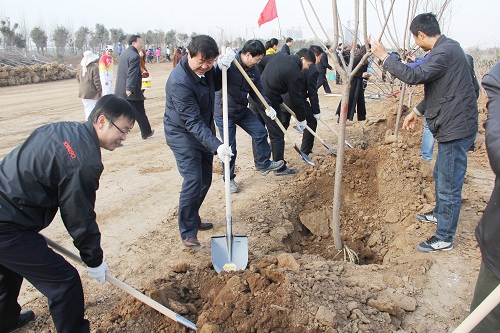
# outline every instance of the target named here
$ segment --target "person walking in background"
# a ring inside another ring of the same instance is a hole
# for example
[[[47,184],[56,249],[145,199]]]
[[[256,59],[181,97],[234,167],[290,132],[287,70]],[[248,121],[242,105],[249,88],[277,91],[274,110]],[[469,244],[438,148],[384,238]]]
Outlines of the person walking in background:
[[[473,146],[478,128],[478,108],[471,76],[471,70],[464,52],[459,43],[441,34],[440,27],[435,15],[431,13],[425,13],[416,16],[410,25],[410,30],[417,45],[425,51],[430,51],[427,61],[416,68],[412,68],[389,56],[383,45],[375,40],[371,50],[382,62],[383,68],[407,84],[414,85],[424,83],[425,95],[420,107],[416,108],[406,116],[403,125],[403,129],[414,129],[418,116],[425,115],[430,130],[438,142],[438,152],[433,174],[435,184],[436,204],[432,211],[414,216],[418,221],[437,223],[437,229],[433,236],[416,246],[417,250],[424,252],[444,251],[453,249],[453,239],[457,229],[461,206],[461,193],[467,166],[467,151]]]
[[[293,38],[287,36],[285,44],[282,47],[280,51],[289,55],[291,54],[290,48],[293,44]]]
[[[161,50],[160,47],[157,47],[156,51],[155,51],[156,53],[157,63],[160,63],[161,54]]]
[[[89,321],[84,317],[84,295],[78,271],[61,256],[48,247],[45,239],[39,232],[49,226],[58,212],[79,253],[82,260],[87,266],[88,275],[104,285],[108,266],[104,260],[100,234],[94,210],[99,179],[103,171],[101,148],[112,151],[127,137],[134,124],[134,110],[127,101],[112,95],[105,95],[99,100],[86,122],[62,122],[45,125],[35,130],[26,141],[4,157],[0,162],[0,235],[0,333],[12,332],[35,318],[32,310],[22,311],[17,301],[23,280],[27,280],[48,299],[49,309],[57,332],[88,333],[90,329]]]
[[[122,51],[122,47],[121,43],[119,44],[118,45],[117,50],[119,58],[121,55]]]
[[[112,82],[113,80],[113,45],[107,45],[104,53],[99,60],[99,73],[101,81],[102,91],[102,96],[114,93],[113,92]]]
[[[274,38],[271,38],[270,40],[266,42],[265,46],[266,50],[266,55],[270,55],[275,54],[277,53],[278,45],[278,39]]]
[[[167,45],[165,52],[167,62],[170,62],[171,60],[170,56],[171,52],[169,47]]]
[[[477,226],[475,233],[482,256],[482,260],[480,269],[475,288],[470,311],[474,311],[483,301],[500,283],[500,207],[498,204],[500,200],[500,133],[498,129],[500,126],[500,62],[497,62],[483,78],[482,85],[488,96],[488,101],[487,105],[488,113],[487,118],[484,124],[486,149],[491,167],[496,176],[494,188],[489,201]],[[500,306],[498,305],[470,332],[475,333],[482,333],[499,332],[500,326]]]
[[[145,98],[141,88],[142,84],[142,73],[139,53],[142,49],[142,38],[137,35],[131,35],[128,42],[129,46],[123,53],[119,60],[118,70],[115,87],[115,95],[127,99],[137,112],[135,117],[140,129],[142,138],[147,139],[154,134],[145,111],[144,102]]]
[[[235,180],[235,163],[237,155],[236,134],[236,126],[240,127],[252,137],[252,143],[255,168],[260,171],[261,175],[266,175],[271,171],[277,170],[283,166],[284,161],[270,161],[271,152],[269,144],[267,140],[268,135],[265,127],[255,115],[248,107],[248,94],[255,100],[259,100],[256,94],[234,63],[228,69],[227,87],[228,85],[228,120],[229,142],[233,155],[230,161],[230,189],[231,193],[239,192],[239,188]],[[256,65],[262,58],[265,54],[265,48],[262,42],[254,39],[246,42],[243,47],[242,51],[237,53],[235,57],[257,88],[262,94],[269,104],[270,102],[263,92],[262,84],[260,80],[260,72]],[[223,118],[222,91],[217,91],[215,97],[215,114],[214,118],[222,138],[224,134],[223,125]],[[266,110],[266,115],[273,120],[276,115],[275,110]],[[216,71],[221,71],[220,67]],[[228,52],[234,52],[229,49]]]
[[[323,87],[325,93],[329,94],[332,92],[330,87],[329,86],[326,76],[327,69],[332,70],[332,66],[328,64],[328,56],[326,52],[319,46],[314,46],[316,51],[315,54],[320,50],[321,50],[321,57],[320,61],[316,63],[316,67],[318,71],[318,80],[316,86],[318,90],[321,87]],[[328,45],[326,45],[327,49],[331,47]]]
[[[89,50],[84,52],[83,58],[78,66],[76,78],[79,85],[79,92],[78,97],[81,98],[84,106],[85,120],[86,120],[95,106],[102,93],[101,79],[100,79],[98,63],[99,56]]]
[[[174,49],[173,64],[173,68],[175,68],[177,64],[178,64],[182,57],[183,56],[182,53],[181,49],[178,47]]]
[[[199,214],[199,210],[212,183],[213,159],[215,153],[223,162],[226,155],[233,156],[232,152],[215,136],[215,125],[213,120],[215,91],[222,89],[222,81],[221,76],[217,76],[213,66],[219,53],[218,46],[212,37],[205,35],[194,36],[188,46],[188,54],[180,60],[179,65],[174,68],[168,78],[165,89],[166,93],[166,101],[164,119],[164,129],[167,144],[174,154],[178,170],[183,179],[182,187],[179,200],[178,217],[179,229],[183,245],[187,247],[200,246],[197,234],[199,230],[208,230],[213,228],[213,223],[202,222]],[[228,68],[235,56],[228,53],[219,59],[219,62]]]

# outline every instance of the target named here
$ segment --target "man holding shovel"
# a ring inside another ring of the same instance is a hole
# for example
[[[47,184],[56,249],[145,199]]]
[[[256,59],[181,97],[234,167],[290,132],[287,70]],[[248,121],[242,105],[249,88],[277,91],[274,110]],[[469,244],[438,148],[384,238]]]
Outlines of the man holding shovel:
[[[35,318],[31,310],[21,312],[17,299],[24,278],[48,298],[49,308],[58,333],[89,333],[89,321],[84,318],[84,300],[82,287],[78,271],[70,264],[48,247],[45,239],[39,232],[50,225],[59,208],[63,222],[88,269],[89,276],[104,284],[107,264],[103,260],[103,252],[100,245],[100,234],[94,210],[97,189],[103,168],[100,148],[112,151],[120,145],[135,124],[135,114],[133,108],[126,100],[112,95],[100,97],[87,122],[63,122],[46,125],[35,130],[26,141],[11,152],[0,163],[0,333],[14,331]]]
[[[264,126],[248,107],[248,95],[258,102],[258,97],[235,65],[232,63],[228,70],[228,120],[229,144],[234,155],[230,161],[230,186],[231,194],[240,191],[237,184],[234,180],[235,176],[235,162],[237,154],[236,143],[236,124],[240,127],[252,137],[252,142],[254,158],[255,168],[260,171],[261,175],[266,175],[271,171],[281,168],[284,164],[284,160],[276,161],[270,161],[271,150],[267,138],[267,132]],[[242,49],[236,56],[236,61],[238,61],[257,88],[262,93],[263,89],[260,79],[260,72],[256,65],[261,60],[265,54],[265,48],[261,41],[255,40],[250,40],[245,43]],[[217,91],[215,98],[215,121],[223,137],[223,118],[222,91]],[[266,110],[266,114],[272,121],[276,116],[276,111],[272,110]],[[227,52],[233,52],[229,47]],[[223,70],[218,67],[218,71]]]
[[[167,143],[175,157],[178,170],[183,179],[182,189],[180,193],[178,215],[178,223],[183,244],[187,247],[200,246],[197,236],[198,230],[210,230],[214,224],[200,221],[199,210],[211,185],[212,179],[213,157],[215,153],[223,162],[225,155],[233,156],[232,152],[216,137],[213,116],[214,111],[215,91],[220,90],[222,86],[222,80],[221,75],[217,75],[213,66],[219,53],[217,44],[212,37],[205,35],[199,35],[193,38],[187,48],[188,52],[170,74],[166,84],[166,102],[164,118],[164,130]],[[219,59],[219,64],[229,67],[235,55],[231,53],[227,53]]]

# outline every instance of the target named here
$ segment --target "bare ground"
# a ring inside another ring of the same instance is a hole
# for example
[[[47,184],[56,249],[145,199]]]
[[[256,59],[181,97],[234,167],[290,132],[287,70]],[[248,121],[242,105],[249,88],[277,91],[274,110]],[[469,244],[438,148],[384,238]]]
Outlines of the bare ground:
[[[186,249],[181,245],[177,224],[178,196],[181,184],[173,156],[163,137],[164,85],[171,70],[171,63],[148,65],[154,84],[146,93],[146,109],[156,135],[144,141],[135,127],[124,146],[113,152],[103,151],[104,170],[97,196],[96,208],[106,260],[113,275],[197,324],[201,332],[449,332],[466,317],[480,263],[480,255],[473,232],[491,192],[494,178],[487,161],[482,124],[486,116],[484,96],[479,99],[480,125],[475,151],[470,153],[459,226],[454,251],[432,254],[420,254],[415,248],[416,244],[432,235],[435,226],[414,221],[414,214],[432,208],[434,197],[431,167],[419,159],[421,127],[413,132],[401,131],[397,142],[389,136],[394,129],[397,105],[396,99],[367,100],[368,121],[348,123],[346,136],[356,148],[346,150],[342,197],[341,227],[343,242],[359,255],[359,264],[344,261],[343,254],[336,252],[328,225],[331,221],[335,158],[317,141],[313,156],[316,168],[304,163],[288,143],[285,155],[291,167],[299,169],[298,175],[281,177],[270,175],[263,177],[254,169],[249,136],[238,131],[237,181],[242,191],[232,196],[233,233],[249,237],[249,265],[243,272],[216,274],[211,263],[211,237],[225,235],[224,190],[220,165],[215,158],[213,183],[201,211],[202,219],[216,222],[214,230],[198,233],[203,246],[196,249]],[[32,130],[46,123],[58,121],[83,121],[84,114],[81,102],[77,97],[76,79],[32,85],[0,88],[0,95],[3,105],[0,115],[0,157],[4,156],[27,137]],[[103,286],[88,278],[84,268],[79,267],[86,298],[86,313],[94,332],[186,332],[186,329],[107,283]],[[19,300],[24,309],[31,308],[37,313],[36,321],[20,332],[55,332],[44,296],[25,281]],[[76,251],[58,216],[44,234],[71,250]],[[334,113],[340,98],[320,95],[323,119],[338,130]],[[336,136],[320,123],[317,132],[332,147],[336,148]],[[289,129],[290,136],[299,144],[301,135]]]

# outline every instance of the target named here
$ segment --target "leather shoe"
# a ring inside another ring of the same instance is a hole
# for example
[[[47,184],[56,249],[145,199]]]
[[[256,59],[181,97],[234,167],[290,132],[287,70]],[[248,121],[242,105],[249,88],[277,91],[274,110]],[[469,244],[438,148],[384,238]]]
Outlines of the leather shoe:
[[[142,137],[143,139],[147,139],[151,137],[151,135],[152,137],[155,131],[154,129],[152,130],[151,130],[150,134],[143,136]]]
[[[200,246],[200,242],[198,241],[197,237],[190,237],[186,239],[183,239],[182,241],[185,247],[191,247]]]
[[[202,231],[209,230],[213,228],[213,223],[207,222],[201,222],[198,227],[198,229]]]
[[[25,310],[27,311],[22,311],[19,315],[18,320],[16,325],[8,328],[5,332],[6,333],[14,332],[28,323],[34,320],[35,319],[35,315],[33,311],[31,310]]]

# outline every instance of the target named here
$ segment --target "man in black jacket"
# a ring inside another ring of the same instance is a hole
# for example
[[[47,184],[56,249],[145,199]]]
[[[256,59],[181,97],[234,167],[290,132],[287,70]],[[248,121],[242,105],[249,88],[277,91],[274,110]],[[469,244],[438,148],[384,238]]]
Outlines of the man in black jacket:
[[[471,306],[471,313],[500,283],[500,208],[499,204],[500,198],[500,124],[500,61],[483,77],[482,84],[488,96],[488,117],[484,124],[486,148],[491,167],[496,176],[494,188],[490,199],[476,229],[476,236],[482,256],[482,262],[477,281]],[[498,332],[500,327],[500,306],[496,306],[476,327],[472,332],[477,333],[481,333]]]
[[[263,68],[261,79],[265,94],[271,102],[271,106],[277,113],[279,119],[283,120],[283,116],[280,105],[283,102],[282,95],[289,93],[291,100],[291,105],[289,105],[295,113],[299,122],[299,126],[303,127],[307,124],[306,117],[306,113],[302,91],[304,78],[303,71],[307,70],[316,60],[314,53],[310,50],[304,48],[295,54],[290,56],[280,52],[276,54],[265,56],[259,64],[259,68]],[[267,127],[271,144],[271,150],[274,161],[284,160],[284,134],[278,125],[265,114],[266,110],[259,105],[255,100],[249,99],[252,110]],[[296,170],[286,167],[286,160],[284,166],[273,173],[278,176],[283,175],[295,174]]]
[[[287,36],[285,44],[282,47],[280,51],[281,52],[286,53],[284,54],[290,55],[291,53],[290,48],[293,44],[293,38]]]
[[[317,48],[322,51],[321,52],[321,57],[320,61],[316,63],[316,65],[318,72],[317,89],[318,89],[323,86],[325,93],[329,94],[331,93],[331,89],[329,86],[328,81],[326,77],[326,73],[327,69],[332,70],[332,66],[328,64],[328,56],[326,52],[319,46],[314,46]],[[331,47],[328,45],[326,45],[327,49]]]
[[[117,74],[115,88],[115,95],[127,99],[134,108],[136,112],[136,117],[141,133],[142,139],[147,139],[154,134],[154,130],[152,130],[149,120],[146,114],[144,103],[145,99],[142,88],[142,76],[140,58],[139,53],[142,49],[143,45],[141,36],[136,35],[132,35],[128,42],[129,46],[122,54],[119,59],[118,71]]]
[[[383,60],[383,68],[403,81],[412,85],[424,83],[425,97],[420,106],[406,116],[403,125],[404,129],[411,129],[415,126],[418,115],[416,110],[424,110],[424,114],[430,130],[438,142],[438,154],[434,170],[434,176],[436,196],[436,205],[433,211],[423,214],[428,217],[425,222],[437,223],[437,229],[434,235],[417,246],[418,251],[431,252],[452,249],[461,207],[461,193],[467,166],[467,152],[474,143],[478,124],[478,109],[472,79],[470,66],[463,50],[457,42],[442,35],[435,14],[425,13],[415,17],[409,27],[417,44],[425,51],[430,51],[427,61],[416,68],[411,68],[389,56],[381,43],[376,41],[372,44],[372,51],[378,58]]]
[[[248,107],[248,98],[249,94],[255,101],[260,101],[256,94],[234,63],[229,68],[227,72],[228,102],[228,125],[229,143],[234,156],[231,157],[230,164],[230,187],[231,193],[235,193],[239,191],[239,187],[235,181],[235,161],[237,156],[236,133],[236,125],[240,127],[252,137],[252,144],[255,168],[260,171],[261,175],[266,175],[271,171],[277,170],[283,166],[284,161],[270,161],[271,152],[269,144],[267,140],[268,135],[265,127]],[[260,72],[256,65],[261,60],[265,54],[265,48],[261,41],[253,39],[246,42],[241,51],[236,55],[236,59],[241,65],[256,87],[261,93],[266,100],[260,78]],[[217,91],[215,97],[215,116],[214,118],[222,137],[224,136],[223,125],[223,118],[222,91]],[[273,121],[277,113],[273,110],[266,110],[266,115]],[[233,52],[230,48],[227,52]],[[216,70],[221,71],[221,67]]]
[[[210,230],[214,224],[200,221],[199,210],[210,187],[212,180],[213,158],[215,153],[224,162],[224,155],[233,156],[231,149],[227,149],[215,135],[214,114],[215,91],[220,90],[222,86],[221,75],[217,75],[213,66],[219,53],[217,44],[212,37],[205,35],[198,35],[192,39],[187,48],[188,54],[183,57],[171,73],[166,84],[166,101],[164,119],[164,130],[167,143],[173,153],[176,160],[178,170],[183,178],[183,182],[179,200],[178,217],[179,230],[184,246],[189,247],[200,246],[197,236],[198,230]],[[235,54],[227,53],[218,60],[220,64],[229,67]]]
[[[105,284],[106,264],[103,260],[103,252],[100,245],[100,235],[94,210],[97,189],[103,168],[100,148],[112,151],[121,144],[134,125],[135,117],[134,110],[126,100],[107,94],[99,100],[85,123],[63,122],[46,125],[35,130],[26,141],[7,155],[0,164],[0,333],[11,332],[35,318],[31,310],[21,312],[17,299],[24,278],[48,298],[49,307],[57,332],[71,333],[90,332],[89,323],[84,317],[84,300],[82,287],[78,271],[70,264],[48,247],[44,237],[38,233],[50,225],[59,208],[62,219],[83,261],[88,267],[88,275]]]

